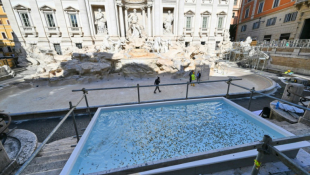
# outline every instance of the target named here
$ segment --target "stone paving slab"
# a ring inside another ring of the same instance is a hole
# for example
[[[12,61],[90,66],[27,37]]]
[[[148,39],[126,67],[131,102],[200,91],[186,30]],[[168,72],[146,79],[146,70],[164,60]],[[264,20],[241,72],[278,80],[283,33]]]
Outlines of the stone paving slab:
[[[31,88],[14,86],[9,88],[3,89],[0,94],[0,110],[10,113],[17,113],[49,110],[58,109],[64,109],[69,107],[69,101],[72,101],[73,105],[82,97],[82,92],[72,92],[73,89],[92,88],[117,87],[136,86],[137,84],[144,85],[154,85],[154,78],[149,79],[117,80],[104,81],[92,83],[50,87],[48,86],[36,86],[36,84]],[[131,89],[110,90],[102,91],[93,91],[89,92],[88,97],[89,105],[91,106],[113,104],[133,102],[138,102],[137,92],[137,88],[133,88]],[[224,75],[215,75],[209,79],[212,80],[223,80],[228,79],[227,76],[234,76],[244,79],[233,83],[250,88],[255,87],[257,91],[272,87],[274,82],[267,78],[251,73],[250,71],[236,68],[231,68],[228,74]],[[161,93],[153,94],[155,87],[140,88],[140,93],[141,101],[160,100],[178,98],[185,98],[186,94],[186,85],[180,85],[178,86],[171,86],[159,87],[162,91]],[[224,82],[216,82],[218,83],[199,84],[194,87],[190,86],[189,87],[188,97],[222,94],[226,94],[227,90],[227,84]],[[188,81],[188,78],[178,79],[173,79],[169,76],[161,76],[161,84],[180,83],[184,83]],[[248,91],[231,85],[230,89],[230,93],[249,93]],[[78,107],[86,107],[85,101],[82,101]]]

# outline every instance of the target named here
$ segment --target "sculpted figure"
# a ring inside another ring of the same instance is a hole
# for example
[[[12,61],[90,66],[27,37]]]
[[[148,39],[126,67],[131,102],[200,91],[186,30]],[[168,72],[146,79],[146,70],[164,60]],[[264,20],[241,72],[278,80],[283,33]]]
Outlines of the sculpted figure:
[[[169,9],[168,14],[164,21],[164,32],[167,34],[172,34],[172,23],[174,19],[173,17],[173,13],[172,15],[170,10]]]
[[[134,11],[134,13],[130,15],[129,20],[128,18],[129,22],[129,30],[131,30],[131,36],[134,37],[138,38],[141,37],[141,33],[142,33],[140,25],[138,23],[138,17],[136,13],[136,9],[132,10]]]
[[[108,21],[104,18],[104,14],[102,12],[100,8],[99,7],[98,12],[95,16],[95,24],[97,24],[97,34],[101,33],[105,33],[107,30],[106,23]]]
[[[111,44],[110,43],[111,41],[108,35],[107,35],[105,36],[104,37],[102,46],[102,50],[107,50],[105,51],[111,50]]]
[[[123,46],[125,46],[125,41],[120,39],[117,40],[119,41],[113,42],[114,44],[114,52],[117,53],[122,50]]]

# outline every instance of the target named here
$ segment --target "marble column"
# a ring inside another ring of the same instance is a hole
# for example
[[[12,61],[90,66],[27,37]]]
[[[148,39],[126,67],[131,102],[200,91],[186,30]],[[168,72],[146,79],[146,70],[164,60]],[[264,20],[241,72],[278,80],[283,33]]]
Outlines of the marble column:
[[[114,0],[111,0],[107,1],[107,6],[106,10],[109,15],[108,25],[108,29],[109,35],[113,37],[117,37],[118,35],[117,20],[116,16],[116,12],[115,1]]]
[[[143,7],[141,8],[142,12],[143,22],[143,27],[145,28],[146,27],[145,20],[145,7]]]
[[[152,29],[151,16],[151,10],[150,9],[152,5],[148,4],[150,5],[147,5],[148,20],[148,34],[149,38],[152,34],[151,31],[152,33]]]
[[[153,5],[154,17],[154,37],[159,37],[161,36],[161,32],[163,29],[163,25],[160,23],[161,21],[160,17],[163,15],[160,14],[161,10],[161,5],[160,0],[155,0],[154,2],[153,0],[154,6]]]
[[[125,37],[124,21],[123,16],[123,9],[122,8],[123,4],[121,3],[116,4],[119,6],[119,18],[120,22],[119,20],[121,31],[121,37]]]
[[[178,34],[179,36],[183,34],[184,22],[184,0],[179,0],[178,9]]]
[[[128,9],[130,8],[126,7],[125,8],[125,21],[126,33],[128,30]]]

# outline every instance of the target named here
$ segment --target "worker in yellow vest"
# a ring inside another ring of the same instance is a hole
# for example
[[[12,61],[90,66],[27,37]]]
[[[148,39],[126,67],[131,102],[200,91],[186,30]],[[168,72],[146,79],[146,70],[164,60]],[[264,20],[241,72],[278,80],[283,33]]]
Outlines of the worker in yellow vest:
[[[196,80],[195,72],[193,70],[191,77],[192,82],[195,80]],[[196,86],[194,85],[196,84],[192,83],[191,86]]]

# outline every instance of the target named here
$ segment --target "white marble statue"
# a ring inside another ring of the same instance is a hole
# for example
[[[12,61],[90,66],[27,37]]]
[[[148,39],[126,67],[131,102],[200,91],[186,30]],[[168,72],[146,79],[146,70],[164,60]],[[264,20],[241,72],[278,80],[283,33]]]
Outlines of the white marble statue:
[[[172,45],[170,40],[168,38],[167,40],[161,39],[161,47],[160,51],[161,53],[165,53],[169,51],[169,46],[171,46]]]
[[[100,8],[98,9],[98,13],[96,13],[95,18],[95,24],[97,24],[97,34],[102,34],[106,32],[107,32],[107,28],[106,24],[107,20],[104,17],[104,15]]]
[[[251,49],[251,45],[250,44],[252,43],[252,39],[249,35],[244,42],[242,41],[241,40],[240,45],[243,51],[246,52],[250,51]]]
[[[101,46],[102,51],[110,51],[112,48],[112,46],[110,38],[107,34],[106,36],[104,36],[102,47]]]
[[[161,38],[160,37],[156,37],[154,41],[153,48],[153,52],[157,51],[155,52],[160,53],[162,44],[161,42]]]
[[[114,52],[117,53],[121,51],[123,47],[123,46],[127,45],[125,43],[125,39],[119,39],[115,42],[113,42],[114,48]]]
[[[128,17],[129,23],[129,33],[131,33],[131,37],[138,38],[140,38],[142,33],[142,27],[138,24],[139,20],[136,12],[136,9],[133,10],[134,13],[130,14],[129,19]]]
[[[173,14],[172,15],[170,10],[169,9],[168,14],[164,20],[164,33],[167,34],[172,34],[172,24],[174,19]]]

